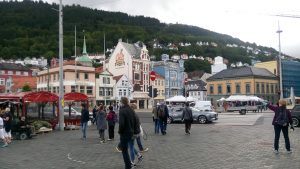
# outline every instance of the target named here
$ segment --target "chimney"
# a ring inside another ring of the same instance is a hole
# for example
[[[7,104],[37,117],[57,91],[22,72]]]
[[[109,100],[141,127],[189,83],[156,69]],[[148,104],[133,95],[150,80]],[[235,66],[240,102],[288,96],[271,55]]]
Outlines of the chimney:
[[[118,42],[122,42],[122,38],[119,38]]]

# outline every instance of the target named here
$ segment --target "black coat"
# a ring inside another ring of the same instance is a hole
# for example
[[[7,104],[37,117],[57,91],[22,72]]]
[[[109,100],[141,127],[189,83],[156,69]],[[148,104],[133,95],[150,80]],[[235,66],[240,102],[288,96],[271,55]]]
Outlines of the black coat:
[[[120,137],[132,138],[134,134],[134,130],[137,122],[136,121],[135,114],[133,110],[128,106],[130,105],[124,105],[121,109],[120,107],[119,116],[119,129],[118,133],[120,134]]]

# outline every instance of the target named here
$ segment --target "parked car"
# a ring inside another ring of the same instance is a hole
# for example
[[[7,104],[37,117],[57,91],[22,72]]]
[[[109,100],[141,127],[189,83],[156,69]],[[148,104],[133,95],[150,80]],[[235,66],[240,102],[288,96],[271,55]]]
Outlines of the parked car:
[[[293,122],[293,125],[296,126],[294,127],[299,126],[300,116],[300,103],[299,105],[295,105],[291,111],[292,118]]]
[[[72,107],[71,108],[71,118],[80,118],[81,114],[81,112]],[[67,117],[69,116],[69,108],[70,107],[66,106],[64,108],[64,116]]]
[[[205,123],[214,121],[218,119],[218,113],[211,111],[202,111],[197,109],[193,107],[189,107],[192,109],[193,115],[193,120],[201,124],[205,124]],[[177,122],[181,122],[182,120],[182,116],[184,107],[172,107],[170,108],[169,109],[169,116],[168,123]]]

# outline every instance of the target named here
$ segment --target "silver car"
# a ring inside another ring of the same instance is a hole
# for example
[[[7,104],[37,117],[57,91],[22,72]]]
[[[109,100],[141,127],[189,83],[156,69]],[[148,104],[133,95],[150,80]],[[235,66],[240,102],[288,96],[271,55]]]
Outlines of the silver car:
[[[193,121],[196,122],[196,121],[200,123],[201,124],[205,124],[205,123],[214,121],[218,119],[218,113],[211,111],[201,111],[193,107],[190,107],[193,113]],[[169,109],[169,116],[168,123],[177,122],[181,122],[182,120],[182,116],[184,107],[172,107],[170,108]]]

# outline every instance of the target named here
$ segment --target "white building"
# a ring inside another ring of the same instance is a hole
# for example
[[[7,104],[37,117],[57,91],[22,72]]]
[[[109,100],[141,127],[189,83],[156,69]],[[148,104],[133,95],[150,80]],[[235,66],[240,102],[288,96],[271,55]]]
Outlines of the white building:
[[[133,86],[126,75],[121,75],[113,77],[114,82],[115,80],[114,91],[114,96],[117,104],[121,103],[120,102],[121,97],[128,97],[129,100],[132,100],[133,98],[132,92],[133,90]]]
[[[110,105],[114,103],[115,102],[114,89],[116,82],[113,78],[113,75],[107,70],[103,70],[101,66],[100,70],[98,67],[96,70],[96,87],[95,85],[96,91],[96,103],[99,104],[101,103],[105,105]]]
[[[225,69],[227,69],[227,65],[225,63],[224,65],[223,58],[221,56],[217,56],[216,58],[215,56],[214,63],[215,64],[211,65],[211,69],[212,75],[213,75]]]

